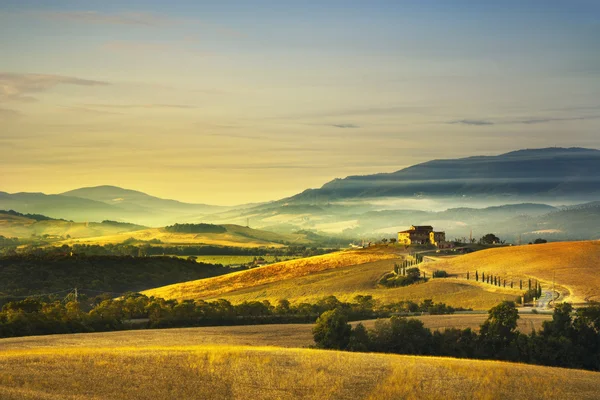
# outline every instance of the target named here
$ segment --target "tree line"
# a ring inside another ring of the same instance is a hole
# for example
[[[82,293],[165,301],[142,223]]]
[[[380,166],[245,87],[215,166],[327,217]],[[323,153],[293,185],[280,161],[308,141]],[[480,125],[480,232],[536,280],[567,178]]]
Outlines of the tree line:
[[[150,297],[137,293],[129,293],[119,298],[114,298],[109,294],[88,297],[80,294],[76,299],[72,293],[66,299],[53,301],[37,298],[30,298],[10,302],[4,305],[0,314],[0,337],[65,333],[110,331],[128,329],[180,327],[282,323],[304,323],[315,322],[321,313],[331,310],[341,310],[347,318],[354,320],[388,317],[393,314],[404,313],[427,312],[433,314],[446,314],[455,312],[453,307],[427,300],[419,304],[408,301],[377,307],[372,296],[356,296],[352,302],[342,302],[334,296],[328,296],[314,303],[291,304],[287,299],[278,300],[277,304],[271,304],[268,300],[243,302],[235,305],[224,299],[209,302],[201,300],[195,301],[189,300],[181,301]]]
[[[504,302],[489,310],[488,317],[477,332],[470,329],[447,329],[443,331],[426,329],[420,320],[394,316],[387,320],[377,320],[373,329],[367,329],[360,323],[353,328],[348,322],[348,318],[343,309],[336,309],[325,312],[318,319],[313,331],[316,347],[328,349],[377,352],[417,355],[444,356],[461,358],[490,359],[600,371],[600,305],[597,304],[574,311],[569,303],[557,304],[551,321],[545,321],[541,330],[527,335],[517,331],[517,322],[519,315],[514,302]]]

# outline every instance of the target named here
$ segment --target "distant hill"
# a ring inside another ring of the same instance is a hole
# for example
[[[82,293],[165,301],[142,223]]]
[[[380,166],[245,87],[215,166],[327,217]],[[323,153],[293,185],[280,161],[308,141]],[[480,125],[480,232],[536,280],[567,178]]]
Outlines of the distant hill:
[[[0,209],[11,209],[22,213],[43,214],[55,218],[61,218],[77,221],[101,221],[105,220],[126,221],[149,226],[161,226],[196,219],[207,214],[225,210],[227,207],[212,206],[203,204],[192,204],[158,198],[141,192],[112,186],[100,186],[98,187],[82,188],[56,195],[49,195],[41,193],[11,193],[0,192]]]
[[[80,238],[107,235],[113,235],[125,232],[136,231],[147,228],[144,226],[127,223],[122,223],[113,221],[93,222],[88,223],[84,222],[75,222],[62,219],[54,219],[43,215],[35,214],[23,214],[10,210],[8,211],[0,210],[0,235],[6,237],[31,238],[29,237],[45,238],[56,240],[61,240],[69,238]]]
[[[520,198],[538,198],[591,200],[600,195],[600,151],[595,149],[575,148],[547,148],[520,150],[496,156],[480,156],[457,159],[435,160],[415,165],[395,172],[361,176],[352,176],[342,179],[336,179],[324,185],[319,189],[309,189],[295,196],[282,200],[287,203],[314,203],[319,204],[333,201],[390,197],[421,198],[450,197],[459,198],[463,197],[504,198],[512,202]]]
[[[161,228],[149,228],[138,230],[123,230],[111,234],[99,235],[95,237],[73,238],[64,242],[68,244],[78,243],[85,244],[97,244],[101,245],[122,243],[126,241],[133,244],[153,241],[167,246],[172,245],[202,245],[229,246],[250,248],[263,247],[284,247],[288,245],[314,245],[318,242],[312,235],[305,233],[275,233],[231,224],[223,225],[204,225],[214,227],[203,232],[191,232],[174,230],[173,227]],[[181,227],[186,225],[177,225]],[[320,237],[318,239],[326,240]]]
[[[61,193],[65,196],[77,197],[102,202],[111,205],[115,205],[122,209],[138,212],[142,209],[150,210],[154,212],[158,211],[169,212],[199,214],[203,214],[215,212],[227,208],[213,205],[186,203],[174,200],[160,198],[138,191],[112,186],[105,185],[103,186],[81,188]]]

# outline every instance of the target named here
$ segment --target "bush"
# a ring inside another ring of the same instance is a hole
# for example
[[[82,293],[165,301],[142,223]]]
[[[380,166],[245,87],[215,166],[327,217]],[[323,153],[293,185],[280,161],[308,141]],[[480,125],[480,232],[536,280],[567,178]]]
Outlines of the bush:
[[[433,277],[436,278],[445,278],[449,276],[449,275],[446,271],[442,270],[437,270],[433,272]]]

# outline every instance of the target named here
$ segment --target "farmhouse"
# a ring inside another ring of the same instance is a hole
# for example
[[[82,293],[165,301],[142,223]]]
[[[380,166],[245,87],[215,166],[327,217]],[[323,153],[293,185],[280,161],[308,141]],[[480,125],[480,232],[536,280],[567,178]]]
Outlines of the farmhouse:
[[[418,244],[432,244],[439,247],[443,243],[445,242],[445,232],[435,232],[432,226],[412,226],[407,230],[398,232],[398,243],[407,245]]]

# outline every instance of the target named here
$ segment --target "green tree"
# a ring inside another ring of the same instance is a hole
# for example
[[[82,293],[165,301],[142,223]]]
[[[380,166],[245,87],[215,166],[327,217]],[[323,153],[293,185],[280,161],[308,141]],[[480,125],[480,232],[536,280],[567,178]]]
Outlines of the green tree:
[[[336,309],[324,312],[317,320],[312,332],[315,343],[318,348],[343,350],[347,348],[350,341],[352,330],[351,326],[348,322],[348,318],[341,310],[336,308]]]
[[[500,243],[502,241],[497,236],[492,233],[489,233],[485,235],[480,239],[480,243],[483,244],[488,245]]]

